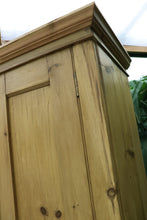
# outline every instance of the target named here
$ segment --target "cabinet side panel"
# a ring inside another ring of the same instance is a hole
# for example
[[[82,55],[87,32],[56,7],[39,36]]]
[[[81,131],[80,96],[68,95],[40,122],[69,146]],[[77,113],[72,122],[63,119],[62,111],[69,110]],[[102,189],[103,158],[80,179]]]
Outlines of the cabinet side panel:
[[[61,219],[66,220],[92,220],[92,214],[87,177],[80,124],[73,77],[73,72],[70,51],[67,49],[47,56],[47,60],[50,79],[50,86],[37,89],[9,98],[9,116],[11,132],[11,141],[14,166],[15,181],[17,202],[18,216],[19,220],[41,220],[43,219],[54,220],[60,217],[60,212],[56,211],[61,210]],[[25,75],[25,67],[24,72]]]
[[[137,220],[139,219],[146,220],[144,211],[143,206],[146,205],[145,200],[143,202],[143,196],[145,199],[146,193],[144,191],[144,196],[141,194],[142,188],[140,187],[138,173],[138,165],[139,165],[141,174],[144,178],[140,181],[144,181],[143,185],[145,185],[145,176],[145,172],[142,165],[143,165],[143,161],[140,161],[141,156],[139,152],[141,151],[137,132],[137,128],[135,124],[134,113],[132,107],[130,96],[129,86],[127,82],[127,78],[102,49],[98,48],[101,66],[103,82],[103,86],[108,116],[109,125],[109,129],[110,138],[112,142],[112,155],[115,161],[116,168],[119,181],[119,187],[123,210],[124,216],[125,214],[125,219],[130,220],[130,219]],[[138,164],[138,159],[141,165]]]
[[[12,175],[11,170],[10,155],[10,151],[8,137],[8,133],[7,116],[6,101],[5,88],[5,84],[4,75],[1,75],[0,78],[0,219],[3,220],[15,220],[14,198],[13,192]]]
[[[100,83],[98,78],[99,72],[98,66],[96,60],[95,53],[92,41],[88,41],[74,46],[73,49],[74,61],[78,84],[79,90],[79,97],[81,108],[81,115],[83,122],[83,128],[85,135],[85,143],[87,150],[87,154],[89,166],[91,181],[91,185],[93,194],[94,202],[94,207],[96,215],[96,219],[111,220],[117,220],[121,219],[120,214],[118,203],[116,185],[113,174],[111,157],[110,152],[110,147],[107,132],[106,124],[104,114],[104,109],[102,97],[102,92]]]

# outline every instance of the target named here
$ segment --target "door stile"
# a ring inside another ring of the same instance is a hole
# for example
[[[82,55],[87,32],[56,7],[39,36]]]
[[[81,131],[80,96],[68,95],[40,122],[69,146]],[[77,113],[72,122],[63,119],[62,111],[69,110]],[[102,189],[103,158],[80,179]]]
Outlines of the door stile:
[[[83,149],[85,161],[86,168],[87,174],[87,178],[88,182],[89,192],[91,204],[93,219],[94,220],[96,220],[96,212],[95,208],[93,192],[92,188],[91,177],[89,163],[88,153],[87,151],[86,140],[85,136],[84,125],[82,113],[80,97],[78,82],[77,77],[75,65],[74,56],[73,47],[70,49],[72,62],[73,70],[73,75],[75,87],[75,91],[77,99],[77,104],[79,116],[81,132],[83,145]]]
[[[12,170],[12,165],[10,149],[9,136],[8,126],[7,109],[7,101],[5,89],[5,77],[3,73],[1,76],[0,74],[0,123],[1,121],[0,128],[0,219],[15,220],[16,220],[15,212],[13,183]]]

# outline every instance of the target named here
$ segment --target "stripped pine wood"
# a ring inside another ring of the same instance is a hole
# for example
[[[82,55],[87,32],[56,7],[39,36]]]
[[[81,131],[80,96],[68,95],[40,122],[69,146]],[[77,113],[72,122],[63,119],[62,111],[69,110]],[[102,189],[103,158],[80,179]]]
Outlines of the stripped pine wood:
[[[10,158],[10,151],[8,135],[7,116],[6,98],[5,89],[5,85],[4,74],[0,76],[0,123],[1,121],[0,130],[0,219],[3,220],[7,219],[8,220],[15,220],[15,216],[14,197],[12,181],[11,165]]]
[[[86,6],[67,15],[53,21],[35,30],[28,33],[21,37],[10,42],[6,45],[0,47],[0,63],[3,63],[14,58],[33,50],[46,44],[62,38],[71,34],[75,33],[75,32],[89,27],[95,32],[97,36],[101,38],[104,44],[124,67],[126,69],[128,68],[131,60],[119,41],[108,24],[105,20],[103,16],[96,6],[94,2]]]
[[[49,84],[49,79],[47,62],[46,57],[44,57],[36,60],[14,69],[10,71],[5,74],[6,80],[6,94],[8,95],[19,92],[20,91],[27,90],[32,87],[42,84]]]
[[[81,107],[82,116],[85,135],[85,139],[88,155],[88,159],[90,171],[92,189],[93,193],[94,203],[96,215],[96,219],[121,219],[120,214],[117,198],[117,195],[115,195],[116,190],[116,184],[114,180],[111,158],[110,151],[110,147],[107,132],[106,123],[103,110],[104,110],[101,94],[101,86],[99,82],[98,75],[100,73],[96,62],[94,49],[91,41],[90,41],[77,45],[73,47],[73,53],[74,57],[75,69],[77,76],[79,91]],[[113,195],[113,198],[108,196],[111,191]]]
[[[47,57],[51,85],[9,98],[9,110],[11,138],[14,166],[14,174],[16,190],[18,217],[19,220],[29,219],[33,220],[48,219],[57,219],[56,215],[61,213],[55,213],[59,210],[62,214],[62,219],[79,220],[83,219],[88,220],[92,220],[92,216],[90,199],[84,155],[80,124],[74,86],[73,73],[71,59],[69,50],[64,50]],[[39,212],[42,206],[43,213]]]
[[[30,51],[27,53],[14,58],[15,59],[11,59],[6,62],[2,63],[0,66],[0,73],[2,73],[9,70],[26,63],[45,55],[51,53],[69,46],[74,43],[75,43],[91,38],[93,38],[93,34],[90,28],[91,27],[89,27],[78,31],[72,34],[68,35],[64,37],[49,43],[45,45]]]
[[[13,40],[8,43],[6,48],[5,50],[5,46],[1,46],[0,49],[1,55],[0,59],[0,63],[4,62],[8,60],[23,54],[32,50],[39,47],[56,40],[66,36],[84,28],[88,27],[91,25],[93,17],[95,5],[94,3],[91,3],[86,6],[64,16],[46,24],[18,38]]]
[[[147,205],[146,181],[137,128],[130,91],[129,90],[126,70],[129,66],[131,59],[94,3],[92,3],[70,14],[49,23],[23,36],[0,47],[0,118],[1,122],[0,133],[0,220],[54,220],[58,218],[64,220],[146,220],[147,216],[146,203]]]
[[[124,83],[122,83],[122,77],[124,77],[120,70],[104,52],[99,48],[98,49],[102,71],[104,90],[109,121],[111,138],[112,140],[113,156],[115,160],[119,182],[120,193],[123,210],[124,215],[126,220],[132,219],[136,220],[141,219],[146,219],[143,207],[142,199],[142,195],[138,192],[139,188],[139,182],[138,175],[136,167],[136,160],[139,160],[136,156],[135,148],[141,149],[139,143],[133,141],[134,136],[131,131],[131,129],[135,131],[136,127],[134,129],[130,119],[130,114],[128,114],[128,103],[126,101],[124,89]]]

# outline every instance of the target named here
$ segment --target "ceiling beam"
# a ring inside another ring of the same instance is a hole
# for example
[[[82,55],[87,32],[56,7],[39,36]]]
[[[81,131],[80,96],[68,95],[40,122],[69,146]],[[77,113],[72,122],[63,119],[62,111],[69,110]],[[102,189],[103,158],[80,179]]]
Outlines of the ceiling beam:
[[[147,46],[138,46],[128,45],[124,45],[124,47],[131,57],[147,57]]]

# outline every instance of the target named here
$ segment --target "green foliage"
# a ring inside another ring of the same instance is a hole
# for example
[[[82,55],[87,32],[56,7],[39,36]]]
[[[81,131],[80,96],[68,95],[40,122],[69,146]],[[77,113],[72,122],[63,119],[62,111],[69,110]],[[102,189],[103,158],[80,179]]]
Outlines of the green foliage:
[[[145,76],[139,80],[136,80],[130,81],[130,85],[133,101],[135,110],[136,118],[138,126],[139,132],[140,137],[147,135],[147,76]]]
[[[146,171],[146,176],[147,174],[147,76],[145,76],[140,79],[141,80],[136,80],[130,81],[130,87],[133,100],[135,112],[138,128],[140,138],[144,162]]]

